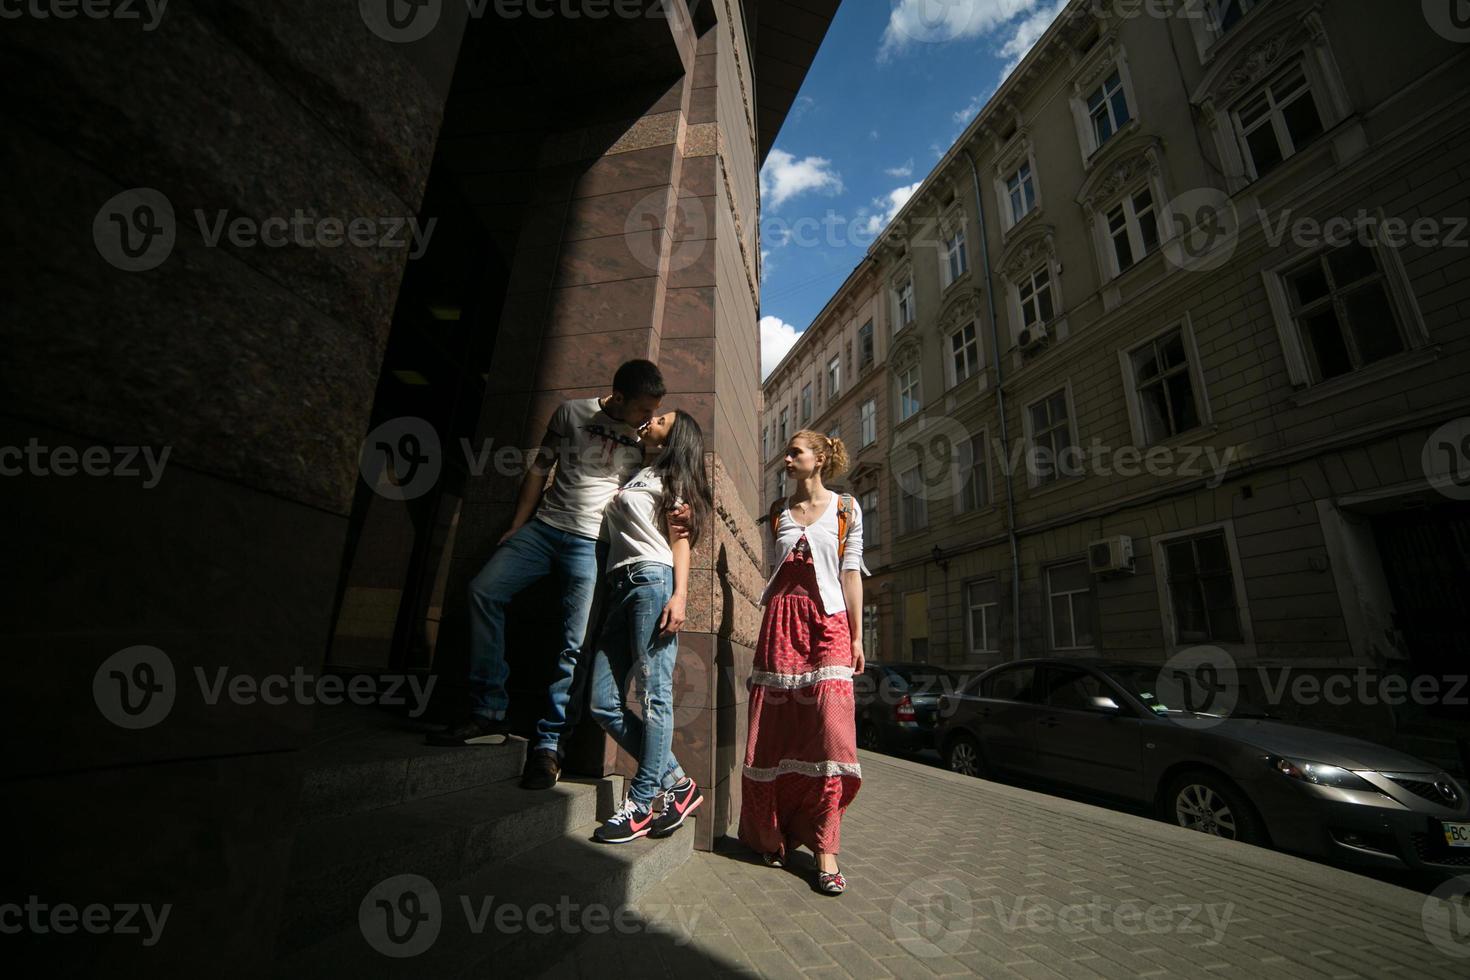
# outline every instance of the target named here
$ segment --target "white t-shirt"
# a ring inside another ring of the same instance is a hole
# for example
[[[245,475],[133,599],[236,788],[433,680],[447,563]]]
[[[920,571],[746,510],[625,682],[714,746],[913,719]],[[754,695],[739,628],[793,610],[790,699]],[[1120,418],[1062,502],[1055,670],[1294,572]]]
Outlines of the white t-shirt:
[[[599,398],[567,400],[557,410],[548,424],[548,430],[558,438],[554,443],[557,453],[554,481],[543,497],[536,515],[537,519],[566,532],[595,539],[600,537],[605,509],[617,490],[643,466],[644,452],[636,429],[607,415],[601,408]]]
[[[664,511],[662,507],[663,482],[652,468],[645,467],[616,492],[606,511],[606,519],[611,543],[606,567],[610,571],[629,563],[647,561],[673,566],[672,548],[665,532]],[[682,501],[675,500],[669,509],[677,509]]]

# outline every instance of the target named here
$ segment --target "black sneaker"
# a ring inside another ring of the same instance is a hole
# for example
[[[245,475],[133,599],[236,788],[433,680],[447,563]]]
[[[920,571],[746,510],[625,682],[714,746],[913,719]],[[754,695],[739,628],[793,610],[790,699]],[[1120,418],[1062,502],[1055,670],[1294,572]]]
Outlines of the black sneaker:
[[[648,835],[656,820],[656,816],[651,809],[640,808],[631,798],[626,798],[613,815],[594,831],[594,840],[605,843],[622,843],[631,841]]]
[[[674,833],[683,823],[687,816],[695,810],[704,800],[695,782],[687,776],[678,784],[664,793],[664,806],[654,822],[650,835],[656,838],[666,837]]]
[[[505,720],[501,719],[493,720],[473,715],[469,720],[447,726],[443,731],[429,734],[427,738],[428,744],[442,746],[479,745],[503,745],[508,739],[510,730]]]
[[[523,788],[535,790],[549,789],[557,783],[561,771],[559,755],[556,750],[542,748],[534,750],[529,754],[525,764],[521,784]]]

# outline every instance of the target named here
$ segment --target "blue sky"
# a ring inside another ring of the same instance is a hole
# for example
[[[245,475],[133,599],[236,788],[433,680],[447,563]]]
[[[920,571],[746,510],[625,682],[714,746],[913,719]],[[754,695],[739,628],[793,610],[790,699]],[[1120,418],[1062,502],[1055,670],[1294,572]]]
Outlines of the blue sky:
[[[1066,0],[847,0],[841,6],[761,174],[763,283],[762,310],[763,374],[772,370],[864,255],[870,242],[923,180],[1007,74],[1045,30]]]

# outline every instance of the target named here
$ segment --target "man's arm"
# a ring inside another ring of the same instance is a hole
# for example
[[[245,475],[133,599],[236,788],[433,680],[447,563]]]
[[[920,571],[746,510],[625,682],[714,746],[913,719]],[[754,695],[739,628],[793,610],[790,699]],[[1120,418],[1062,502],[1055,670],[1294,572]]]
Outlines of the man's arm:
[[[537,508],[544,490],[547,477],[550,472],[555,455],[555,444],[558,437],[548,429],[538,450],[531,458],[527,471],[519,490],[515,512],[510,526],[497,543],[502,545],[532,518]]]

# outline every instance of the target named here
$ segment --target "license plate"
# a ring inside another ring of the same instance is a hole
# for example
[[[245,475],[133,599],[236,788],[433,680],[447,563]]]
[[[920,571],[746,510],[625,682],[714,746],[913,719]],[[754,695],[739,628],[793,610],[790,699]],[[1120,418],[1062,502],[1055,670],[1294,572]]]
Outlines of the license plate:
[[[1445,822],[1443,827],[1446,842],[1449,847],[1470,847],[1470,823],[1451,823]]]

